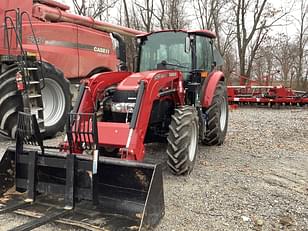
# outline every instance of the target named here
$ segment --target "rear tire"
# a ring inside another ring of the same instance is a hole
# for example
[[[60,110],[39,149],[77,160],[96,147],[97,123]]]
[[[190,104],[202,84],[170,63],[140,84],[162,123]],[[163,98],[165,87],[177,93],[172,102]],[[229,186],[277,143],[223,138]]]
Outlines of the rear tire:
[[[190,173],[193,169],[196,158],[198,146],[198,117],[197,112],[195,108],[191,106],[185,106],[180,108],[175,109],[175,112],[171,119],[171,123],[169,126],[169,134],[167,138],[168,144],[167,149],[168,159],[167,163],[172,173],[176,175],[186,175]]]
[[[44,74],[45,78],[45,88],[42,89],[43,102],[44,108],[44,116],[45,130],[44,137],[51,137],[55,136],[58,131],[63,131],[66,121],[67,115],[71,109],[71,103],[70,84],[68,80],[64,78],[63,73],[50,64],[43,63]]]
[[[204,138],[202,140],[202,144],[211,146],[214,145],[219,145],[223,144],[227,132],[228,122],[228,110],[227,91],[224,82],[220,81],[217,85],[212,102],[209,108],[202,108],[202,112],[205,116],[203,117],[207,118],[206,123],[202,126],[206,126]]]
[[[13,138],[15,137],[16,128],[18,111],[22,111],[23,107],[22,98],[21,93],[17,90],[15,76],[19,68],[15,65],[10,67],[0,75],[0,133],[6,136]]]
[[[45,87],[42,91],[44,107],[45,132],[43,137],[53,137],[57,132],[62,131],[66,122],[66,117],[71,108],[71,102],[69,81],[65,79],[61,71],[58,70],[48,63],[43,63],[43,68],[45,75]],[[9,68],[0,75],[0,133],[11,138],[15,138],[17,119],[18,111],[23,111],[23,105],[21,93],[17,90],[15,76],[18,69],[15,65]]]

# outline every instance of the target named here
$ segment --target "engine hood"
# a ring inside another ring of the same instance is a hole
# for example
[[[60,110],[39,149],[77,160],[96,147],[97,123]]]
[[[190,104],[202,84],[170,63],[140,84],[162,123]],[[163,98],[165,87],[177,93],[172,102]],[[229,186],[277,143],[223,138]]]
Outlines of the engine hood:
[[[148,71],[136,73],[133,73],[122,81],[117,87],[117,90],[126,91],[133,90],[137,90],[139,86],[140,81],[142,80],[148,82],[152,79],[158,80],[162,78],[172,77],[181,75],[183,74],[179,71],[175,70],[157,70],[153,71]]]

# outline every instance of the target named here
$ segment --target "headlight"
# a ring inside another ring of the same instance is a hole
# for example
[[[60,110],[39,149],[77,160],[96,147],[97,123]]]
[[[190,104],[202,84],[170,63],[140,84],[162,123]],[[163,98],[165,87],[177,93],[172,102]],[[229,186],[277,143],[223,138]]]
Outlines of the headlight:
[[[124,113],[133,113],[134,107],[135,107],[135,103],[112,103],[111,107],[111,111],[113,112]]]

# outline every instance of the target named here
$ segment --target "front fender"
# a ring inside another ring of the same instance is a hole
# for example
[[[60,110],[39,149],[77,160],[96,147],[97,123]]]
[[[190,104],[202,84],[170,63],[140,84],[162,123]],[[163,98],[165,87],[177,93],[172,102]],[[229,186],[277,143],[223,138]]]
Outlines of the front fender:
[[[201,102],[202,107],[208,108],[212,103],[213,98],[218,82],[224,80],[224,76],[223,72],[219,71],[213,71],[209,76],[204,82],[202,87]]]

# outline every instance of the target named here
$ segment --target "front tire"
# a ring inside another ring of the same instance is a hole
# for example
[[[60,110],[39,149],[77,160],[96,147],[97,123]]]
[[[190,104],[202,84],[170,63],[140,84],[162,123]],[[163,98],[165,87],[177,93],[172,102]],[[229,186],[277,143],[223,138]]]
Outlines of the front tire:
[[[219,145],[223,144],[226,136],[228,124],[228,111],[227,90],[224,82],[220,81],[217,85],[212,102],[209,108],[202,108],[202,113],[206,120],[206,124],[203,124],[205,133],[201,140],[202,144],[211,146],[214,145]]]
[[[196,158],[198,146],[198,117],[197,112],[195,108],[191,106],[183,106],[183,107],[175,109],[175,112],[171,119],[171,123],[169,126],[169,134],[167,138],[168,144],[167,149],[168,159],[167,163],[172,173],[176,175],[186,175],[190,173],[193,169]]]

